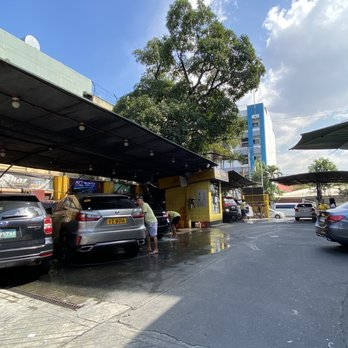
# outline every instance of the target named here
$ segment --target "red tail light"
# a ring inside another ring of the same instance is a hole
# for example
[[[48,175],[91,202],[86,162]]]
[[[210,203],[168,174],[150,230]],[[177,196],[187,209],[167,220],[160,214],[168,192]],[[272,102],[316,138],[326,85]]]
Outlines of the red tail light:
[[[75,242],[76,246],[79,246],[81,242],[82,236],[78,235],[79,236],[76,236]]]
[[[132,217],[135,218],[144,218],[144,213],[142,212],[136,212],[132,214]]]
[[[80,222],[93,221],[97,221],[102,217],[98,215],[97,215],[82,213],[78,213],[77,217],[76,215],[76,220]]]
[[[44,234],[47,235],[52,235],[53,230],[52,225],[52,221],[51,217],[45,217],[44,220]]]
[[[330,215],[327,217],[327,221],[333,223],[335,223],[343,220],[345,217],[341,215]]]

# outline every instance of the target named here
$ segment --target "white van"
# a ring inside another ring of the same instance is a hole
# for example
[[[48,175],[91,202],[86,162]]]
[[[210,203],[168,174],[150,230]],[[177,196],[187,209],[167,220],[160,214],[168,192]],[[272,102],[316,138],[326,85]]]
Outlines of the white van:
[[[294,217],[295,215],[295,208],[298,203],[275,203],[274,208],[276,210],[282,212],[288,217]]]

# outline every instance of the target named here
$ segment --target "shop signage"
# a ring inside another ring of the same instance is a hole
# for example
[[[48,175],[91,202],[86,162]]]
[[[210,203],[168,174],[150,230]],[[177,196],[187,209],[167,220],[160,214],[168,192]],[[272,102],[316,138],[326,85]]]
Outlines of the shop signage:
[[[38,177],[30,176],[22,174],[17,174],[5,173],[0,179],[0,188],[22,189],[37,190],[53,190],[52,179],[50,178]]]

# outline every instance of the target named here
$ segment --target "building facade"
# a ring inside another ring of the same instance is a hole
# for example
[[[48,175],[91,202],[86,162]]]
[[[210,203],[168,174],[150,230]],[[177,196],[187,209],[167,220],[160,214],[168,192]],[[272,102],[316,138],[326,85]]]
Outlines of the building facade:
[[[276,165],[276,144],[271,117],[268,110],[263,103],[247,105],[247,109],[240,112],[240,117],[244,119],[247,123],[247,130],[244,132],[240,146],[234,149],[237,153],[241,155],[242,159],[238,161],[224,161],[222,167],[226,170],[234,170],[243,175],[249,175],[254,169],[256,161],[261,161],[267,165]]]

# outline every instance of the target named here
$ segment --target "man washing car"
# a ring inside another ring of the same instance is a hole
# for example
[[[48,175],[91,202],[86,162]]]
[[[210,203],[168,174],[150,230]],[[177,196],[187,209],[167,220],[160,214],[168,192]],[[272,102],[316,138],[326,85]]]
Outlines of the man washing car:
[[[158,224],[157,219],[151,208],[148,203],[144,202],[143,197],[139,196],[136,201],[137,205],[141,208],[144,214],[144,218],[146,229],[146,243],[147,253],[153,255],[158,254],[158,247],[157,232]],[[155,250],[151,251],[151,239],[153,240],[154,244],[154,249]]]

